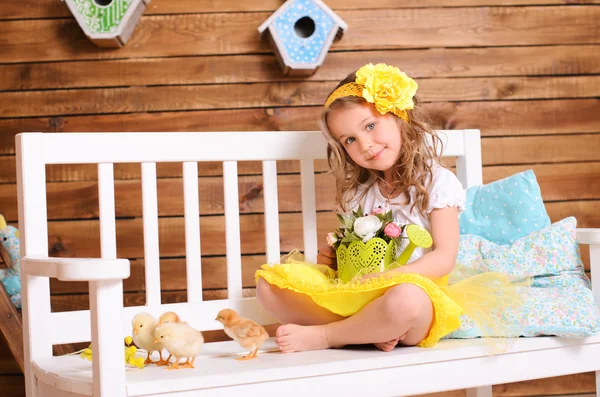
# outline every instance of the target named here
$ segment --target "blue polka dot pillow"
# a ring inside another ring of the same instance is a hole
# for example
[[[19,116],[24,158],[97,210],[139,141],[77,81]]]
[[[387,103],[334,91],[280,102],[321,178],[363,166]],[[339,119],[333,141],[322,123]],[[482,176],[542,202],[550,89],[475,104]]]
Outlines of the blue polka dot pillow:
[[[510,245],[500,245],[475,235],[461,235],[456,270],[448,277],[451,284],[471,275],[491,271],[497,271],[508,274],[516,281],[533,276],[533,288],[521,289],[526,294],[525,305],[517,309],[509,308],[498,308],[489,314],[499,321],[508,326],[501,335],[495,335],[488,330],[485,334],[466,316],[462,316],[462,326],[447,337],[452,338],[472,338],[484,336],[527,337],[542,335],[555,335],[565,337],[582,337],[594,335],[600,332],[600,309],[594,303],[590,282],[584,271],[576,236],[576,218],[569,217],[519,239]]]
[[[461,234],[475,234],[498,244],[510,244],[518,239],[551,224],[543,202],[539,186],[533,170],[528,170],[485,185],[475,186],[467,189],[466,202],[466,208],[459,218]]]

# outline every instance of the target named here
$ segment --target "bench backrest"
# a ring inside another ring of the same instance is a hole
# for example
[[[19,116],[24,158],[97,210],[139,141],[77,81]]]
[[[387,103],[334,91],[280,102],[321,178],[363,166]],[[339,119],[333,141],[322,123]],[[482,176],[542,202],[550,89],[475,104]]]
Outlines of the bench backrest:
[[[146,306],[125,307],[122,325],[124,336],[131,334],[130,322],[133,315],[141,311],[149,312],[158,317],[164,311],[173,310],[199,330],[220,329],[214,318],[220,309],[229,307],[264,324],[275,322],[252,298],[243,298],[240,233],[240,220],[237,165],[239,161],[261,161],[263,170],[265,233],[265,250],[267,263],[276,263],[281,256],[277,183],[277,160],[296,160],[300,161],[303,238],[303,248],[307,260],[315,261],[318,247],[314,160],[326,159],[326,142],[320,132],[232,132],[160,133],[26,133],[17,135],[17,167],[19,190],[19,222],[22,255],[48,255],[48,235],[45,168],[47,164],[98,164],[100,237],[101,257],[116,258],[117,254],[113,163],[139,163],[141,168],[143,212],[143,239],[145,263],[145,284]],[[183,169],[187,294],[187,303],[161,304],[156,162],[180,162]],[[223,163],[224,201],[228,299],[203,301],[201,267],[202,263],[200,231],[202,219],[199,214],[198,162],[218,161]],[[50,312],[50,291],[48,278],[32,277],[28,282],[29,310],[34,310],[44,329],[31,329],[29,333],[44,333],[43,339],[50,345],[86,341],[90,340],[90,314],[88,310],[54,313]],[[456,172],[465,188],[483,183],[479,130],[439,131],[445,142],[443,156],[456,157]]]

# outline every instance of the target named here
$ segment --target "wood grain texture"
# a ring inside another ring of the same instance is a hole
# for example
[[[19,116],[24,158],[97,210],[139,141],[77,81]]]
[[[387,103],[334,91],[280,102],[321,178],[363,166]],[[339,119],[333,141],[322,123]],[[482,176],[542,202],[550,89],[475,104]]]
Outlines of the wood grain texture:
[[[0,118],[88,114],[152,112],[167,111],[256,108],[288,106],[316,106],[324,103],[334,84],[326,82],[267,83],[220,85],[167,86],[33,91],[7,92],[0,93],[0,102],[5,104],[0,110]],[[419,96],[422,102],[472,101],[531,99],[554,99],[600,97],[600,76],[569,76],[565,77],[512,77],[440,79],[436,78],[419,80]],[[224,92],[236,92],[235,96],[223,95]]]
[[[600,162],[580,162],[556,164],[526,164],[511,166],[494,166],[484,167],[484,183],[492,182],[529,169],[533,169],[541,189],[543,199],[547,202],[592,199],[600,199],[600,184],[596,183],[600,170]],[[98,187],[95,181],[81,182],[52,182],[47,184],[47,194],[48,218],[53,220],[98,218]],[[142,213],[141,200],[141,181],[137,179],[116,180],[115,192],[116,216],[120,218],[141,217]],[[183,216],[182,179],[171,176],[158,179],[158,216]],[[199,178],[200,214],[205,215],[222,215],[224,206],[223,189],[223,179],[217,175]],[[239,177],[240,213],[263,213],[262,179],[261,175]],[[278,176],[278,187],[279,209],[283,212],[298,212],[302,209],[298,198],[300,194],[300,177],[296,174],[284,174]],[[315,176],[318,210],[328,210],[335,197],[335,182],[331,174],[321,174]],[[2,213],[8,222],[17,222],[16,184],[11,184],[0,184],[0,200],[3,204]],[[253,173],[257,174],[262,171],[257,166]]]
[[[249,0],[242,2],[232,2],[228,0],[154,0],[145,11],[145,15],[162,14],[197,13],[226,12],[241,12],[274,11],[282,5],[282,0]],[[399,2],[395,0],[380,0],[376,2],[367,4],[370,9],[429,7],[500,6],[529,5],[599,4],[598,0],[457,0],[450,3],[443,0],[410,0]],[[3,4],[3,12],[0,19],[32,19],[66,17],[71,16],[67,7],[62,3],[58,3],[52,0],[24,0],[18,3],[10,2]],[[334,10],[351,9],[365,9],[365,0],[328,0],[327,5]]]
[[[25,392],[24,379],[23,375],[0,375],[0,388],[2,391],[4,397],[25,397]]]
[[[348,52],[334,52],[327,55],[327,60],[313,75],[302,78],[281,75],[275,56],[269,54],[257,55],[189,57],[126,59],[71,62],[49,62],[0,65],[0,90],[23,90],[61,88],[145,86],[164,85],[254,83],[281,81],[340,81],[348,74],[368,62],[382,62],[395,65],[402,65],[402,70],[413,78],[517,76],[576,75],[600,74],[600,64],[597,60],[600,53],[600,45],[553,46],[468,48],[435,48],[427,49]],[[164,70],[178,70],[176,75],[168,74]]]
[[[24,369],[23,334],[23,329],[21,316],[20,312],[15,309],[3,285],[0,285],[0,317],[2,324],[0,332],[3,336],[6,343],[11,353],[15,359],[21,371],[25,370]]]
[[[84,116],[66,116],[62,117],[11,119],[0,120],[0,154],[14,154],[15,134],[21,132],[68,132],[87,131],[91,132],[138,131],[232,131],[255,130],[317,130],[320,107],[303,107],[299,108],[277,108],[179,112]],[[596,116],[600,110],[600,99],[574,99],[570,100],[499,102],[468,102],[424,104],[424,110],[432,116],[435,125],[447,129],[480,128],[483,136],[493,136],[580,133],[585,132],[600,132],[600,119]]]
[[[121,114],[32,118],[0,119],[0,154],[15,154],[15,134],[22,132],[111,132],[122,131],[126,132],[195,131],[318,130],[318,119],[321,109],[320,105],[311,107],[224,110]],[[436,127],[447,129],[478,128],[484,137],[491,136],[540,135],[600,132],[600,120],[597,116],[600,111],[600,99],[590,99],[478,102],[427,103],[422,107],[431,116]]]
[[[99,257],[99,246],[89,244],[90,241],[99,241],[99,224],[97,220],[49,221],[49,255],[61,257]],[[579,227],[594,227],[600,224],[600,213],[596,210],[600,200],[553,202],[545,204],[547,211],[553,222],[572,215],[577,218]],[[134,259],[143,257],[142,230],[142,222],[140,218],[116,220],[117,252],[118,257]],[[182,217],[160,217],[159,222],[160,257],[164,258],[185,257],[184,236],[184,221]],[[264,230],[264,217],[260,214],[244,214],[240,216],[241,238],[241,253],[246,254],[263,254],[265,245]],[[225,255],[225,229],[223,216],[202,217],[200,227],[201,231],[202,251],[203,256],[218,256]],[[297,213],[286,213],[279,216],[281,234],[280,239],[282,252],[287,252],[302,247],[301,215]],[[338,226],[337,220],[331,211],[317,213],[318,237],[323,240],[326,234]]]
[[[17,362],[13,356],[7,342],[1,332],[0,335],[0,375],[16,375],[22,373],[21,369]]]
[[[341,40],[333,44],[332,51],[438,47],[474,47],[563,44],[600,44],[600,28],[596,22],[600,13],[599,8],[592,5],[582,6],[435,8],[392,9],[370,10],[367,14],[361,10],[342,10],[338,14],[351,27]],[[28,62],[33,61],[133,58],[160,56],[273,53],[267,41],[258,39],[257,27],[271,14],[267,12],[192,14],[143,16],[126,46],[118,50],[99,49],[87,39],[73,18],[65,18],[46,20],[12,20],[0,22],[0,30],[5,38],[0,44],[0,63]]]

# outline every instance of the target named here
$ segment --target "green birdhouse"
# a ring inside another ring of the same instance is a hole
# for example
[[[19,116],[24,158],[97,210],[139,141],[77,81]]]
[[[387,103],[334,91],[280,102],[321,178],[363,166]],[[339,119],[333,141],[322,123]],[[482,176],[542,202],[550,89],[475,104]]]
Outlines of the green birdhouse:
[[[63,0],[66,4],[82,29],[90,40],[100,47],[122,47],[129,39],[134,29],[150,0]]]

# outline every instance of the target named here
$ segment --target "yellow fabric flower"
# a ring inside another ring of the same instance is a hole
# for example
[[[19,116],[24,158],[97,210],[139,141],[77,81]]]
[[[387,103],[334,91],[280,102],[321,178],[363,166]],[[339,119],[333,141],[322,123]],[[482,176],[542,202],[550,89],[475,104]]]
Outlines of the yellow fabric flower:
[[[356,74],[356,83],[364,86],[362,93],[363,98],[374,105],[381,114],[391,112],[406,120],[406,115],[405,111],[414,107],[413,98],[418,88],[417,83],[396,67],[386,65],[382,63],[374,65],[370,63],[360,68]]]

